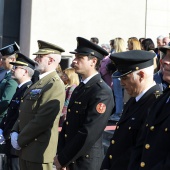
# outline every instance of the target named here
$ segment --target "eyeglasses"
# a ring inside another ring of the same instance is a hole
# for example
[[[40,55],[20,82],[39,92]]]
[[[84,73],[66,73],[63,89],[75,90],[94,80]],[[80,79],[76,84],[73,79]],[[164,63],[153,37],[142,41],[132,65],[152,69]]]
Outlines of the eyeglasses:
[[[13,66],[13,70],[16,70],[17,68],[26,70],[24,68],[16,66]]]
[[[47,57],[55,61],[52,57],[49,57],[47,53],[47,55],[43,55],[39,54],[38,55],[37,54],[35,58],[42,59],[43,57]]]

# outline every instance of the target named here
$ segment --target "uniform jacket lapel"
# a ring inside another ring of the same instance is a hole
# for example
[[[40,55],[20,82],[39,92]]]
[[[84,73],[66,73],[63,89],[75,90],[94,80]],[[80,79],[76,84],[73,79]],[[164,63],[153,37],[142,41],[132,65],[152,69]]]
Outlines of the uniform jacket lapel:
[[[69,105],[69,108],[73,105],[75,101],[76,101],[83,96],[83,95],[88,89],[89,88],[95,84],[100,81],[102,81],[101,78],[100,74],[98,74],[96,75],[89,80],[79,91],[79,86],[76,87],[72,94]]]
[[[156,96],[156,92],[159,88],[160,89],[159,85],[154,85],[156,86],[151,87],[140,99],[138,102],[134,103],[133,102],[133,98],[130,99],[128,103],[128,105],[129,106],[125,107],[122,117],[119,122],[119,124],[123,123],[125,121],[134,114],[141,108],[144,107],[145,103],[148,98],[148,96],[155,93]]]

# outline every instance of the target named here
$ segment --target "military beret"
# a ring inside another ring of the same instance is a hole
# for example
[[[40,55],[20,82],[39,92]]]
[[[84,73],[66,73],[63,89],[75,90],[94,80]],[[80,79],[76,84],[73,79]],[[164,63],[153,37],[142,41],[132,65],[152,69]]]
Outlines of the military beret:
[[[62,54],[60,53],[64,52],[66,51],[62,48],[58,46],[41,40],[38,40],[39,51],[33,54],[34,55],[38,55],[38,54],[42,55],[51,54]]]
[[[74,52],[69,52],[72,54],[78,54],[87,56],[91,54],[92,55],[96,57],[101,60],[101,59],[105,58],[103,57],[108,55],[108,52],[101,47],[96,44],[93,43],[86,39],[81,37],[77,37],[77,50],[76,48]]]
[[[163,47],[159,47],[159,50],[165,54],[166,54],[166,51],[169,50],[170,50],[170,46],[161,46]]]
[[[0,51],[2,55],[3,56],[7,56],[12,55],[18,51],[20,50],[20,49],[19,45],[15,42],[14,43],[4,47],[0,49]]]
[[[114,78],[122,77],[132,72],[148,67],[153,65],[153,58],[155,57],[155,53],[149,52],[150,51],[136,50],[132,50],[124,52],[116,53],[111,54],[110,58],[115,64],[117,68],[117,70],[113,75]]]
[[[29,58],[24,55],[20,53],[17,53],[15,54],[16,58],[16,62],[10,62],[10,64],[17,66],[25,66],[29,67],[33,69],[35,68],[35,62]]]

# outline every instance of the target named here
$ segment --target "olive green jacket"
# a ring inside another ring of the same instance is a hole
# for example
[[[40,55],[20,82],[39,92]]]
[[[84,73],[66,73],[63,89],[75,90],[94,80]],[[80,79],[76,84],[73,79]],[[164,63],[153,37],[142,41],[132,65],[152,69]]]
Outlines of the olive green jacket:
[[[53,162],[53,159],[56,154],[56,150],[58,141],[58,125],[61,112],[64,104],[65,96],[65,89],[63,83],[55,71],[54,71],[35,83],[28,89],[26,91],[21,102],[19,112],[19,117],[17,121],[14,126],[12,131],[15,131],[19,133],[18,139],[18,143],[21,148],[19,155],[20,158],[27,161],[38,163],[46,163]]]

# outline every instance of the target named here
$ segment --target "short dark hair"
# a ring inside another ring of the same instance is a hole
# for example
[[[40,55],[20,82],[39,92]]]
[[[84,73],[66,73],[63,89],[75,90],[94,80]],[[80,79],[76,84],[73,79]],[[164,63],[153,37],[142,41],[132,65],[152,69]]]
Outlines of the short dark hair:
[[[95,67],[97,71],[99,70],[100,66],[100,62],[101,60],[96,57],[92,55],[88,55],[88,58],[89,60],[95,58],[97,59],[97,62]]]
[[[144,50],[148,51],[156,49],[155,48],[155,46],[153,41],[151,40],[153,39],[148,38],[144,40],[143,40],[141,44],[142,44]]]
[[[91,40],[92,42],[98,44],[99,43],[99,39],[96,37],[92,37]]]

